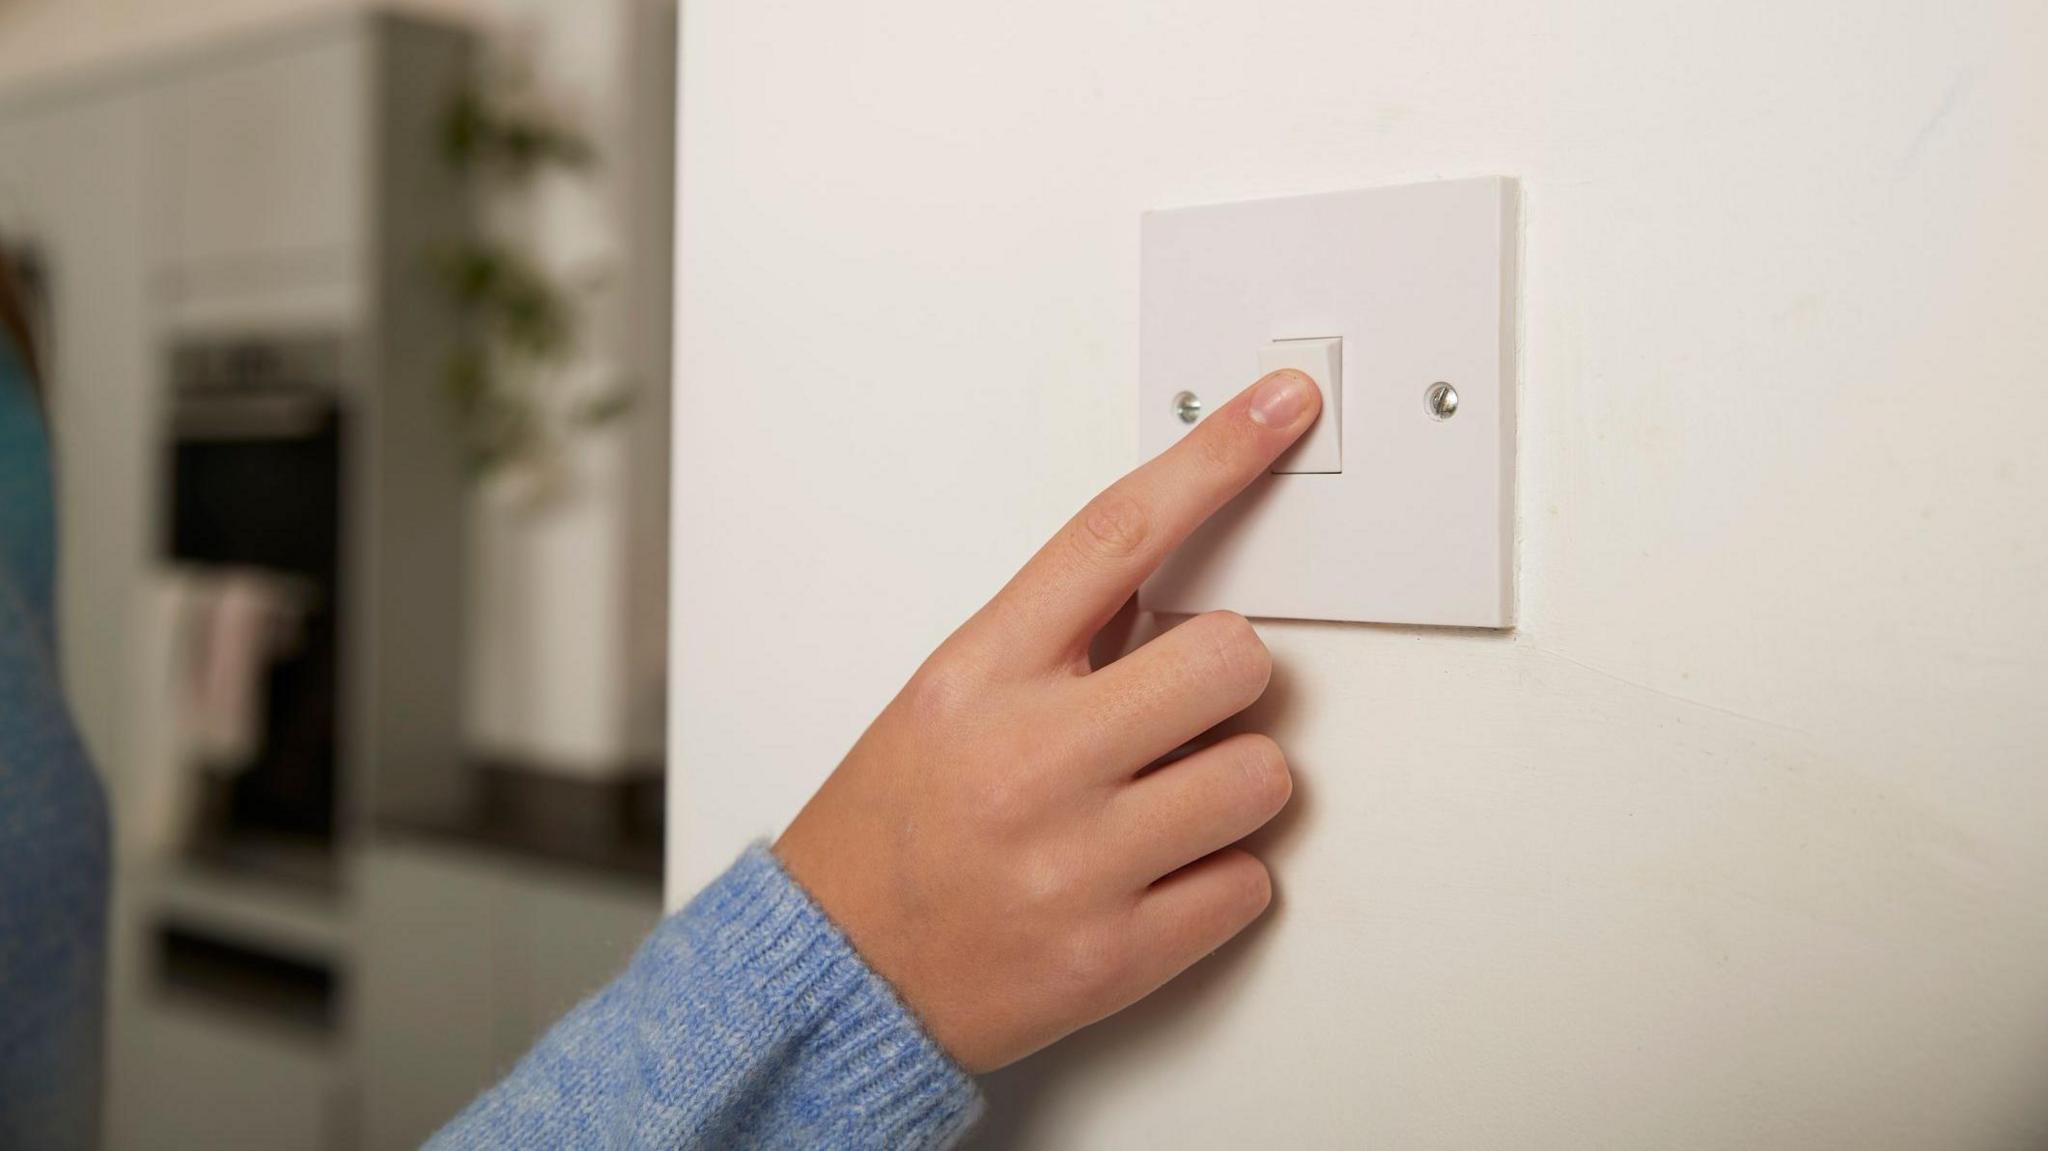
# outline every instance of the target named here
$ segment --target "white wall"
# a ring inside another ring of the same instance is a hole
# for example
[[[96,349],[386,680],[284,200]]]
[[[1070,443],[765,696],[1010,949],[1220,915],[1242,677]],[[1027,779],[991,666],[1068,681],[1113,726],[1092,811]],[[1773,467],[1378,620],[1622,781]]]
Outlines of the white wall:
[[[1269,921],[1165,994],[999,1081],[991,1142],[1024,1146],[1751,1147],[1927,1148],[2038,1145],[2048,1129],[2048,453],[2048,279],[2048,9],[2038,4],[1322,2],[825,5],[712,0],[687,6],[683,42],[672,900],[790,815],[919,659],[1087,495],[1134,462],[1138,214],[1145,208],[1493,172],[1522,178],[1524,218],[1519,632],[1507,635],[1304,624],[1261,625],[1282,670],[1255,717],[1290,749],[1300,782],[1295,809],[1264,842],[1281,894]]]

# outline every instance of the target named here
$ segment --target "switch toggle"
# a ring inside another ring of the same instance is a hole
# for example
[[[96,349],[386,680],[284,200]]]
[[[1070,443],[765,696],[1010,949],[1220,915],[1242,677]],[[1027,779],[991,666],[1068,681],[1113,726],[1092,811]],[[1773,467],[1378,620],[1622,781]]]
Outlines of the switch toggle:
[[[1341,417],[1342,373],[1340,337],[1275,340],[1266,344],[1258,353],[1259,377],[1285,368],[1300,371],[1314,381],[1322,394],[1322,409],[1315,423],[1289,451],[1281,456],[1271,469],[1274,474],[1330,474],[1342,472]]]

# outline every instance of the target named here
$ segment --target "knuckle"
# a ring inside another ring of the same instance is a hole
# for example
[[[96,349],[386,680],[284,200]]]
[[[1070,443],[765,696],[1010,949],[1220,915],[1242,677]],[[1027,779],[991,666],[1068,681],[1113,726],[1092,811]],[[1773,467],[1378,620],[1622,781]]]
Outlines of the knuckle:
[[[975,789],[972,799],[975,818],[983,828],[1000,836],[1017,831],[1031,824],[1034,804],[1033,798],[1020,780],[1008,774],[997,774],[981,782]],[[1027,869],[1027,892],[1031,887],[1030,874],[1036,869]]]
[[[1053,856],[1041,854],[1027,860],[1019,878],[1022,902],[1028,907],[1040,913],[1055,912],[1068,906],[1074,901],[1077,889],[1077,877],[1073,869],[1066,861]]]
[[[1114,985],[1121,967],[1117,950],[1106,933],[1085,929],[1072,930],[1062,938],[1056,949],[1057,978],[1072,992],[1085,996],[1099,995]]]
[[[1198,461],[1203,469],[1220,473],[1234,473],[1242,470],[1243,458],[1239,440],[1224,423],[1217,421],[1207,424],[1206,434],[1193,437]]]
[[[920,726],[940,726],[951,722],[966,714],[978,688],[971,673],[961,664],[941,654],[930,659],[913,674],[903,693],[905,705]]]
[[[1088,557],[1099,560],[1121,560],[1135,555],[1144,545],[1149,534],[1149,519],[1145,507],[1135,498],[1126,493],[1112,489],[1099,495],[1087,505],[1078,519],[1073,535],[1076,546]]]
[[[1262,694],[1270,679],[1272,671],[1271,653],[1248,620],[1237,612],[1212,612],[1203,617],[1214,647],[1214,656],[1223,673],[1234,683],[1242,685],[1253,699]]]

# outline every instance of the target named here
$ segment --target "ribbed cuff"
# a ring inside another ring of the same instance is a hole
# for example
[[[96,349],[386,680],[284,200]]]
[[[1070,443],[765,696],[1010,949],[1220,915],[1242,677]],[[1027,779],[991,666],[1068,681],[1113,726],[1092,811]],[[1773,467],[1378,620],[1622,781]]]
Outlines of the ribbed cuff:
[[[784,869],[764,844],[756,843],[723,876],[703,891],[673,923],[691,937],[692,949],[708,964],[710,981],[737,996],[773,1006],[774,1031],[786,1065],[781,1072],[793,1086],[794,1126],[828,1138],[832,1145],[886,1148],[950,1146],[980,1114],[982,1099],[974,1082],[928,1035],[891,986],[867,966],[850,943]]]

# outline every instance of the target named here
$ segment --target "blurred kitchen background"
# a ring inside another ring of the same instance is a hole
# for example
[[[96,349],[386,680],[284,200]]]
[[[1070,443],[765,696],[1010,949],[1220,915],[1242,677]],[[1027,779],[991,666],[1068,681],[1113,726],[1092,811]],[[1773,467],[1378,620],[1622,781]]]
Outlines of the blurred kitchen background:
[[[619,968],[660,911],[673,109],[674,5],[648,0],[453,0],[405,6],[286,0],[0,0],[0,245],[29,287],[44,350],[59,469],[63,674],[114,806],[117,838],[105,1135],[109,1148],[411,1148],[508,1067],[551,1020]]]

